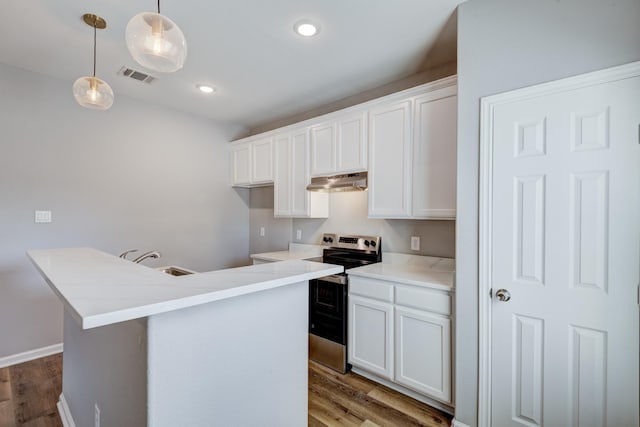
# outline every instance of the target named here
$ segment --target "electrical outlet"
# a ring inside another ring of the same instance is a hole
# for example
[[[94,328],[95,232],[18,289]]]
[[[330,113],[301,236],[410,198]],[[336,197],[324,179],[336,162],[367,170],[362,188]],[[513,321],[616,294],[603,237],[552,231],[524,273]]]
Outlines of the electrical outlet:
[[[296,229],[296,240],[301,240],[302,238],[302,230],[298,229],[297,231]]]
[[[96,402],[94,405],[95,412],[94,410],[94,427],[100,427],[100,410]]]
[[[34,213],[34,217],[35,223],[51,223],[52,221],[52,215],[51,211],[35,211]]]
[[[265,236],[265,227],[260,227],[260,236],[263,237]]]
[[[420,237],[418,236],[412,236],[411,239],[411,250],[418,251],[420,250]]]

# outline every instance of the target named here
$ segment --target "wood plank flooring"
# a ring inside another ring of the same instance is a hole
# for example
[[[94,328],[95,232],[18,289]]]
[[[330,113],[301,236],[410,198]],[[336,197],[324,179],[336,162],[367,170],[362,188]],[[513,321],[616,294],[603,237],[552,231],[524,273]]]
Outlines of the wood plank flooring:
[[[57,412],[56,404],[62,389],[62,353],[46,357],[0,369],[0,426],[5,427],[63,427]]]
[[[342,375],[314,362],[309,362],[309,409],[308,426],[313,427],[354,426],[369,427],[394,427],[409,426],[442,427],[450,425],[451,417],[442,412],[353,373]],[[62,427],[56,406],[62,387],[62,353],[0,369],[0,427]]]
[[[314,362],[309,362],[309,427],[351,426],[372,427],[395,427],[408,426],[441,427],[450,426],[452,417],[438,410],[379,384],[353,373],[342,375]]]

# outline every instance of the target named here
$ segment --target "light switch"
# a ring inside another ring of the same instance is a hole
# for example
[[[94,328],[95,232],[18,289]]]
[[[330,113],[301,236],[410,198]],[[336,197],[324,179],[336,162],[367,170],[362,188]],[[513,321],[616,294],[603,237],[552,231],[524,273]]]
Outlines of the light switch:
[[[420,237],[418,236],[412,236],[411,239],[411,250],[419,251],[420,249]]]
[[[260,227],[260,236],[263,237],[265,236],[265,227]]]
[[[302,236],[302,230],[298,229],[297,231],[296,229],[296,238],[297,240],[301,240]]]
[[[35,223],[51,223],[52,221],[52,215],[51,211],[35,211],[34,218],[35,216]]]

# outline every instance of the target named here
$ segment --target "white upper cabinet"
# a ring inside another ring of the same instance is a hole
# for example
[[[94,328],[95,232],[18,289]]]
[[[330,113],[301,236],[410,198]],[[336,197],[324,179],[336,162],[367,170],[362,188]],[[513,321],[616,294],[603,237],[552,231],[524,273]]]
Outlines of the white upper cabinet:
[[[331,122],[311,127],[311,176],[319,176],[333,174],[336,166],[336,155],[335,124]]]
[[[397,218],[453,220],[456,214],[457,78],[453,76],[339,111],[232,143],[232,186],[251,187],[274,184],[275,216],[292,217],[316,217],[323,218],[328,216],[328,195],[305,191],[312,177],[327,176],[368,171],[368,215],[372,218]]]
[[[311,126],[311,176],[323,176],[367,170],[366,112],[359,112],[339,117],[334,120],[320,124]]]
[[[424,88],[424,94],[407,98],[393,104],[383,104],[370,110],[369,117],[369,217],[378,218],[455,219],[456,211],[455,203],[456,198],[457,92],[454,78],[448,78]]]
[[[251,143],[233,143],[231,147],[232,175],[232,185],[236,186],[251,185]]]
[[[273,139],[270,137],[249,141],[235,142],[231,144],[232,176],[232,186],[249,187],[267,185],[272,184],[274,180],[273,155]]]
[[[274,179],[273,170],[273,143],[272,138],[265,138],[252,142],[252,173],[253,183],[272,183]]]
[[[371,109],[369,113],[369,149],[370,157],[368,202],[369,206],[369,216],[383,218],[406,218],[411,216],[411,147],[411,100],[388,105],[384,105]]]
[[[414,120],[412,216],[416,218],[435,219],[455,219],[456,213],[456,158],[457,136],[457,99],[455,87],[447,87],[430,93],[415,100],[415,116]]]
[[[309,132],[307,128],[285,133],[274,135],[275,153],[274,207],[274,217],[319,218],[328,218],[328,193],[312,193],[307,191],[306,187],[310,181],[309,172],[310,159],[309,140]]]

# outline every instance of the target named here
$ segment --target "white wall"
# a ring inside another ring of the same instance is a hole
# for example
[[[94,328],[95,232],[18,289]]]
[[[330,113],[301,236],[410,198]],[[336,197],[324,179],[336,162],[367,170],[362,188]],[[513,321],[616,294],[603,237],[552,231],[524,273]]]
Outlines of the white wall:
[[[64,317],[64,337],[65,347],[63,359],[63,393],[76,426],[94,426],[94,404],[99,407],[101,426],[147,426],[147,319],[143,318],[83,331],[78,322],[66,311]]]
[[[148,317],[148,424],[154,427],[194,426],[247,427],[297,427],[306,425],[308,402],[308,281],[288,285]],[[120,426],[134,426],[134,424],[113,424]]]
[[[249,245],[249,191],[229,187],[229,162],[227,142],[235,137],[239,130],[169,109],[155,107],[117,94],[114,106],[107,112],[87,110],[76,104],[71,92],[71,83],[0,64],[0,358],[62,342],[62,312],[60,303],[27,259],[25,250],[61,247],[90,246],[115,254],[130,248],[162,251],[161,260],[147,260],[148,266],[175,264],[201,271],[246,264]],[[35,209],[53,211],[52,224],[34,224]]]
[[[250,254],[283,250],[287,250],[289,242],[292,240],[291,233],[291,218],[274,218],[274,186],[251,188],[250,203]],[[261,237],[260,232],[261,227],[265,227],[265,235]]]
[[[458,153],[457,230],[456,255],[457,261],[456,320],[456,419],[470,426],[477,425],[478,325],[478,195],[479,101],[481,97],[634,61],[640,60],[640,1],[636,0],[470,0],[460,6],[458,12]]]
[[[292,219],[292,235],[295,243],[305,243],[320,244],[323,233],[341,233],[382,236],[382,252],[394,252],[447,257],[453,257],[455,253],[455,221],[403,220],[399,219],[389,220],[367,218],[368,208],[367,204],[368,192],[341,192],[329,194],[329,219]],[[419,236],[421,240],[421,251],[412,251],[410,247],[410,236]],[[297,230],[302,230],[302,240],[295,240]]]

